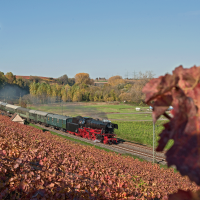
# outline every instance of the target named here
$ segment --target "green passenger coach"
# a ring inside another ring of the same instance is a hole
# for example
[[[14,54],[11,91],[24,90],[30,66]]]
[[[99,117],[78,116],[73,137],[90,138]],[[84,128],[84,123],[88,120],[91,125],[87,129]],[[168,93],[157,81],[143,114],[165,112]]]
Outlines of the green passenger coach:
[[[17,108],[21,107],[20,106],[10,105],[12,104],[7,104],[6,107],[6,111],[9,111],[9,113],[13,114],[17,112]]]
[[[53,126],[59,129],[60,129],[66,130],[67,126],[66,128],[67,123],[67,119],[71,117],[65,116],[54,114],[48,114],[47,117],[47,125],[49,126]]]
[[[4,111],[7,111],[6,108],[7,103],[1,102],[0,103],[0,109]]]
[[[37,122],[38,122],[42,124],[46,124],[47,120],[47,114],[49,113],[41,111],[37,111],[33,114],[36,114],[37,118]]]
[[[29,110],[29,119],[30,121],[34,121],[37,122],[37,115],[35,114],[36,110]]]
[[[27,119],[29,122],[29,111],[30,109],[19,107],[17,109],[17,113],[23,118]]]

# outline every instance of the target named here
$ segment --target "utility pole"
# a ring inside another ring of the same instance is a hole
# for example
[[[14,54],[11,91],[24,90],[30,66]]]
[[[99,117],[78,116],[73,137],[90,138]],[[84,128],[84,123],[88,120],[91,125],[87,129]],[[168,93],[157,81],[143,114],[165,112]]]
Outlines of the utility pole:
[[[126,72],[125,76],[128,80],[128,70],[127,73]]]
[[[153,165],[155,161],[155,157],[154,154],[155,152],[154,147],[155,143],[154,145],[155,137],[155,123],[153,121]]]
[[[137,79],[137,78],[136,75],[137,77],[135,70],[133,73],[133,79]]]

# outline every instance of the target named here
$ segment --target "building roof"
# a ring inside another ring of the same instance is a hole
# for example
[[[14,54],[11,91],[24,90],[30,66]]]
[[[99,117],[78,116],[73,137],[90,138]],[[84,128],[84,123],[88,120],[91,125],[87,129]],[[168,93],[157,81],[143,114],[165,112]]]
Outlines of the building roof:
[[[23,120],[17,113],[14,113],[12,117],[9,119],[12,121],[20,122],[24,122],[24,118]]]

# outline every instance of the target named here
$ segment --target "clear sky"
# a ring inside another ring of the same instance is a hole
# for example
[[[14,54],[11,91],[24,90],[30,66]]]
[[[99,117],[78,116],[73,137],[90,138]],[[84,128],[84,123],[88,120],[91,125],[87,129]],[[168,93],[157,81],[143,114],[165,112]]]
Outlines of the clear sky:
[[[77,73],[83,72],[89,73],[91,78],[102,77],[108,78],[115,75],[120,75],[124,78],[133,76],[133,72],[139,72],[152,71],[157,76],[167,73],[171,73],[173,69],[181,64],[187,68],[195,65],[200,66],[200,0],[57,0],[0,0],[0,71],[6,73],[11,71],[16,75],[22,75],[26,76],[31,75],[43,76],[56,78],[65,74],[72,78]]]

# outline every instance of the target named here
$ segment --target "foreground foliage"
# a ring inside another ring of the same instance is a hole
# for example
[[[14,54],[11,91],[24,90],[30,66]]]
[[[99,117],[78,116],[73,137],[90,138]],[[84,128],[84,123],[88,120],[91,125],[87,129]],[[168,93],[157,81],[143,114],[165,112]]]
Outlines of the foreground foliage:
[[[62,138],[51,134],[50,132],[44,132],[29,126],[23,125],[10,121],[8,117],[0,116],[0,199],[29,199],[33,200],[40,199],[113,199],[149,199],[158,198],[167,199],[167,195],[176,191],[180,188],[185,190],[189,189],[194,191],[199,188],[186,177],[181,177],[179,173],[174,173],[172,169],[165,170],[160,168],[159,165],[153,165],[148,162],[142,162],[129,157],[124,157],[115,153],[109,153],[102,150],[97,150],[96,148],[73,143]]]
[[[156,79],[152,79],[143,89],[143,91],[146,95],[145,102],[153,107],[153,117],[154,123],[162,115],[166,116],[170,121],[164,125],[164,129],[160,135],[159,144],[156,151],[162,151],[170,139],[174,139],[174,144],[168,151],[166,154],[166,158],[168,166],[175,165],[182,175],[187,175],[190,179],[192,181],[196,182],[196,184],[200,185],[200,67],[195,66],[189,69],[184,69],[181,65],[174,70],[172,75],[167,74]],[[189,199],[200,199],[199,193],[193,194],[190,192],[179,191],[179,193],[171,197],[171,199],[175,199],[185,195]],[[174,106],[173,107],[173,118],[169,117],[165,112],[170,105]]]

